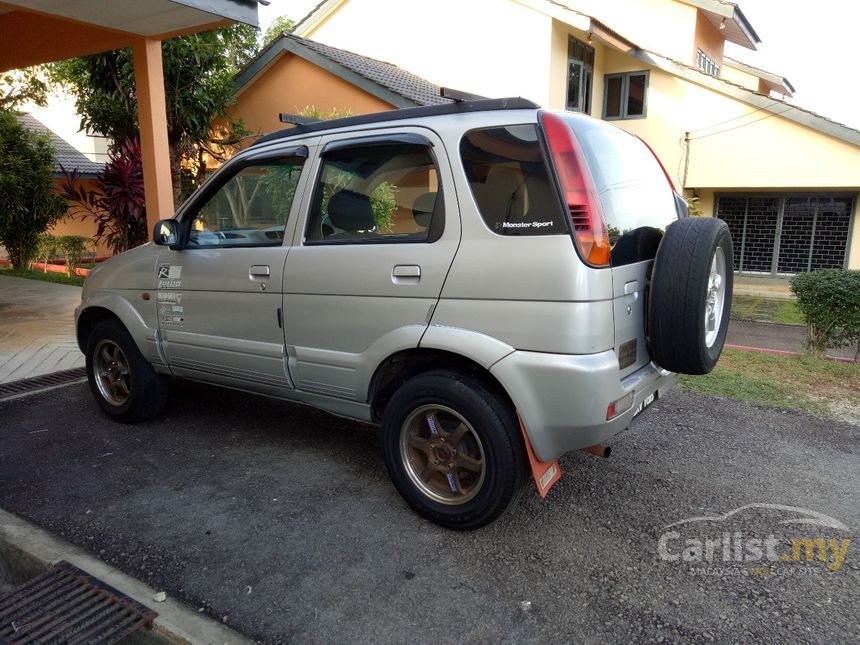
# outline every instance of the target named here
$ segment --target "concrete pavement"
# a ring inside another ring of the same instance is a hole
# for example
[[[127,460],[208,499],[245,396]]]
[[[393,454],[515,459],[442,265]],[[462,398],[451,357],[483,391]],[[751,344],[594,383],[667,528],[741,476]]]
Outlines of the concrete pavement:
[[[74,310],[81,300],[81,288],[73,286],[5,276],[0,276],[0,383],[8,382],[77,367],[84,365],[84,358],[77,346],[74,330]]]

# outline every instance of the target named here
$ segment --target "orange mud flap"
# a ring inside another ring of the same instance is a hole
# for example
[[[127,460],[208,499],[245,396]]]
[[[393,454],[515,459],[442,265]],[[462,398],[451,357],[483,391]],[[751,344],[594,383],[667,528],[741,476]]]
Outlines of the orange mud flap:
[[[541,498],[545,498],[552,486],[560,480],[561,476],[560,466],[558,460],[554,459],[549,462],[543,462],[539,460],[535,454],[521,417],[517,411],[520,427],[526,446],[528,456],[536,488]]]

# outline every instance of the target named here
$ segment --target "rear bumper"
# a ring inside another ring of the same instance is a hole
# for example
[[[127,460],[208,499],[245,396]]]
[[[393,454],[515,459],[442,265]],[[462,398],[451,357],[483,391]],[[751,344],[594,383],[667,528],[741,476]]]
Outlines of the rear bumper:
[[[640,405],[656,391],[658,399],[675,386],[678,376],[650,364],[621,379],[616,354],[612,351],[586,355],[563,355],[516,351],[496,363],[490,370],[505,388],[518,410],[537,456],[543,461],[549,461],[567,452],[601,443],[627,427]],[[606,420],[607,406],[633,390],[634,394],[633,404],[629,409],[610,421]]]

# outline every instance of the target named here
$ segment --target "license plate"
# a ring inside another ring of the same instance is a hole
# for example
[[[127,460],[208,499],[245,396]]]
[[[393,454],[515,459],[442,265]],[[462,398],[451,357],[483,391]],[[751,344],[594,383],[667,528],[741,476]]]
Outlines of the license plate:
[[[651,394],[647,396],[644,400],[640,402],[634,413],[633,418],[637,416],[658,399],[658,394],[656,391]]]

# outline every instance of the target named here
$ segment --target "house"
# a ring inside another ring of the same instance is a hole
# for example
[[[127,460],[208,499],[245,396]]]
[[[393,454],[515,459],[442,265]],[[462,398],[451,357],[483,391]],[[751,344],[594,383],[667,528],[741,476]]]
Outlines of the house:
[[[20,123],[29,130],[48,134],[54,150],[54,185],[58,192],[65,178],[64,171],[76,171],[80,184],[91,189],[99,173],[103,170],[105,165],[103,161],[95,161],[81,151],[46,125],[32,114],[22,114],[18,116]],[[94,239],[98,225],[91,219],[83,219],[76,214],[76,209],[71,207],[65,218],[52,226],[47,232],[55,236],[72,235]],[[110,249],[104,245],[96,245],[96,255],[111,255]]]
[[[142,3],[136,0],[113,0],[109,3],[73,2],[66,0],[3,0],[0,5],[0,72],[123,48],[131,48],[136,79],[137,105],[149,229],[162,217],[169,217],[174,211],[173,188],[167,139],[167,118],[163,74],[161,41],[181,35],[191,34],[239,22],[255,26],[258,22],[258,4],[269,0],[152,0]]]
[[[487,96],[521,95],[550,108],[580,111],[612,122],[647,141],[660,157],[676,185],[706,214],[722,217],[732,229],[736,249],[735,270],[754,276],[778,277],[826,267],[860,268],[860,225],[856,199],[860,185],[860,132],[785,101],[795,92],[788,79],[723,56],[726,41],[754,51],[761,40],[739,6],[724,0],[421,0],[393,3],[376,0],[323,0],[295,27],[294,34],[398,64],[440,85],[462,88]]]
[[[229,118],[242,120],[254,138],[286,127],[279,119],[279,113],[298,114],[311,107],[322,114],[364,114],[405,107],[424,106],[450,102],[440,96],[440,87],[393,64],[289,34],[283,34],[259,53],[236,77],[236,105],[229,111]]]

